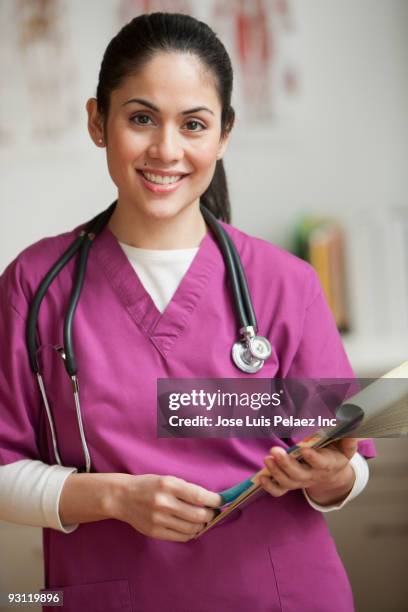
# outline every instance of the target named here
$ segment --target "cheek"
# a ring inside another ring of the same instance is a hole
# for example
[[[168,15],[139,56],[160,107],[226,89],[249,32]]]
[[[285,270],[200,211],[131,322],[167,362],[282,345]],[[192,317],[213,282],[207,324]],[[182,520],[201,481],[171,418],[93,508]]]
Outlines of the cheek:
[[[135,161],[144,149],[145,144],[142,138],[135,138],[135,134],[122,132],[120,135],[113,133],[110,134],[107,150],[107,163],[111,177],[117,186],[119,182],[129,176],[133,171],[135,165]]]
[[[196,170],[205,172],[206,171],[210,172],[214,170],[216,162],[216,156],[218,151],[217,144],[208,143],[208,146],[201,147],[192,151],[191,154],[191,158],[196,169]]]
[[[122,162],[127,160],[132,161],[146,146],[145,140],[142,136],[137,138],[133,132],[125,132],[119,135],[113,135],[110,140],[108,150],[110,149],[112,161],[116,158]]]

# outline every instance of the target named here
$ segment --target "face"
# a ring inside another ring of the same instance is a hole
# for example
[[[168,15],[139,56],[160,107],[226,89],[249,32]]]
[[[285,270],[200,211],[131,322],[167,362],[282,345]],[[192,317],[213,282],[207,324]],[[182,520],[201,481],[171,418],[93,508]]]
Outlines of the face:
[[[221,105],[212,73],[207,71],[196,56],[180,53],[157,53],[136,75],[127,77],[116,90],[112,91],[105,135],[102,130],[94,99],[88,101],[89,128],[96,145],[102,137],[107,149],[107,158],[110,174],[118,189],[119,200],[137,209],[142,214],[152,217],[163,218],[175,215],[188,206],[196,204],[209,185],[213,176],[217,159],[221,158],[225,150],[228,138],[221,138]]]

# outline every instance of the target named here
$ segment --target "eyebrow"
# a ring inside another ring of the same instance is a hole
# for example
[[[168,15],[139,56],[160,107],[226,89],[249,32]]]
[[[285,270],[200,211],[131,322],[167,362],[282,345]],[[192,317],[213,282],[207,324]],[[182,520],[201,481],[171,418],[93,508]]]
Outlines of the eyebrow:
[[[121,104],[124,106],[133,103],[137,103],[145,106],[156,112],[161,112],[160,109],[147,100],[139,98],[133,98]],[[180,114],[185,115],[201,111],[206,111],[214,115],[214,112],[206,106],[198,106],[181,112]]]

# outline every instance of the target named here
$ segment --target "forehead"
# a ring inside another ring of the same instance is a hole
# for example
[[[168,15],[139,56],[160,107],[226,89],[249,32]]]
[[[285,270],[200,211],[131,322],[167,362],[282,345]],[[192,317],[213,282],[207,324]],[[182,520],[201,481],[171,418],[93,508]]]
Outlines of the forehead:
[[[196,55],[180,52],[158,52],[135,73],[128,76],[122,81],[119,87],[112,92],[111,102],[120,104],[133,97],[143,97],[156,104],[160,109],[180,104],[185,108],[208,104],[215,111],[221,107],[216,86],[216,77],[202,62]]]

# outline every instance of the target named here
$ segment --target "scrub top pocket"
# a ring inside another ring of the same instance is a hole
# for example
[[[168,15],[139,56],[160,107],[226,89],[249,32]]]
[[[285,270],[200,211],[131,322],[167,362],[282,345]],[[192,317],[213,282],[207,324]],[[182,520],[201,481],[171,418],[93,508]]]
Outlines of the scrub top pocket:
[[[352,593],[348,579],[340,559],[337,554],[334,542],[330,536],[325,540],[320,540],[319,544],[315,541],[308,545],[306,541],[294,542],[277,546],[269,546],[270,559],[276,579],[276,584],[282,612],[334,612],[355,612]],[[317,554],[312,548],[316,546],[320,549]]]
[[[63,595],[63,606],[47,606],[43,608],[44,612],[77,612],[84,609],[88,612],[131,612],[132,610],[128,580],[114,580],[104,582],[88,584],[74,585],[63,587],[54,587],[51,591],[62,591]],[[42,589],[41,593],[47,593],[47,589]]]

